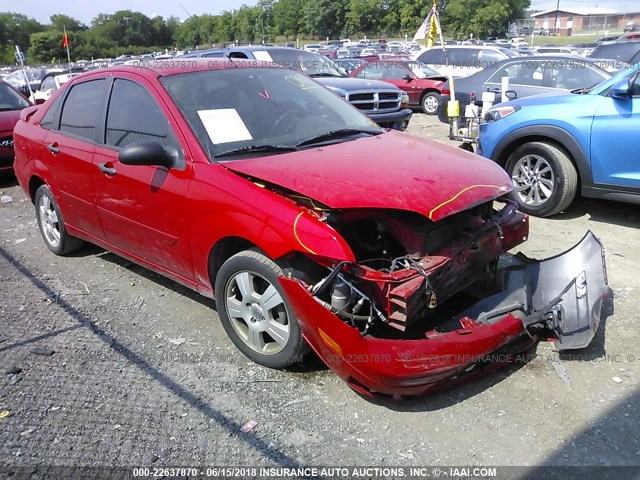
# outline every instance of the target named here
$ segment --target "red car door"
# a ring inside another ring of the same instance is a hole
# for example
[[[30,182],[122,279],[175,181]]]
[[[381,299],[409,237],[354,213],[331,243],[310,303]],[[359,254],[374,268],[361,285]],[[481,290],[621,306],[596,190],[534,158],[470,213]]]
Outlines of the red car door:
[[[49,173],[50,187],[66,223],[69,227],[78,229],[101,240],[105,237],[96,212],[95,189],[93,183],[93,157],[98,126],[106,98],[107,80],[103,78],[88,81],[74,85],[63,100],[55,104],[50,108],[59,108],[62,102],[62,108],[59,119],[55,121],[44,137],[45,149],[43,153]]]
[[[106,122],[102,144],[96,147],[93,170],[96,189],[98,215],[103,225],[107,241],[115,248],[145,261],[171,276],[178,277],[184,282],[192,283],[194,278],[189,241],[190,210],[188,198],[192,167],[186,144],[170,112],[159,94],[148,81],[131,74],[128,78],[116,78],[113,83],[110,99],[106,114]],[[138,165],[126,165],[118,161],[119,152],[128,145],[141,142],[158,142],[164,146],[172,145],[185,157],[184,169],[168,169],[160,166]]]
[[[420,81],[415,76],[404,64],[400,63],[385,62],[386,66],[384,70],[384,80],[395,85],[409,95],[409,103],[412,105],[420,104],[420,98],[423,88]]]

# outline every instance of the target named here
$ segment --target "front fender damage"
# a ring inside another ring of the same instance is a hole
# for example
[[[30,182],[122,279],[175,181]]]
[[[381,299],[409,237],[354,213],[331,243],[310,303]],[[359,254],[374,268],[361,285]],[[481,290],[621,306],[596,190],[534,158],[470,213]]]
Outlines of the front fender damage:
[[[398,329],[388,325],[364,331],[332,310],[330,304],[315,297],[312,287],[298,280],[282,278],[281,282],[298,318],[304,337],[325,363],[356,390],[367,395],[388,396],[398,399],[418,396],[468,380],[515,359],[517,354],[529,348],[542,338],[553,340],[559,350],[584,348],[591,342],[599,326],[602,304],[609,294],[602,243],[589,231],[577,245],[560,255],[542,260],[531,259],[522,254],[501,254],[497,260],[491,293],[482,297],[473,286],[474,303],[457,308],[465,303],[454,296],[441,307],[452,314],[437,322],[421,321],[419,334],[414,327],[399,335]],[[372,302],[369,315],[382,324],[383,313],[378,314]]]

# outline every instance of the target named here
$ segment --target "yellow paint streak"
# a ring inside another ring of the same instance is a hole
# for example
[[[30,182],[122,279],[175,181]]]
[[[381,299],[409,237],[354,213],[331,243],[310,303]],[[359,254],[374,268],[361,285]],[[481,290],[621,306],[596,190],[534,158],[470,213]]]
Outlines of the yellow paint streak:
[[[300,218],[303,214],[305,212],[300,212],[297,216],[294,222],[293,227],[293,232],[296,239],[303,248],[309,252],[314,255],[318,254],[304,244],[299,237],[297,231],[297,225]]]
[[[500,190],[505,190],[505,187],[501,187],[494,185],[490,185],[479,184],[475,185],[472,185],[465,188],[460,191],[448,200],[444,202],[433,208],[430,212],[428,216],[429,219],[432,219],[433,214],[438,210],[448,204],[454,201],[461,195],[467,191],[471,190],[475,188],[494,188]]]

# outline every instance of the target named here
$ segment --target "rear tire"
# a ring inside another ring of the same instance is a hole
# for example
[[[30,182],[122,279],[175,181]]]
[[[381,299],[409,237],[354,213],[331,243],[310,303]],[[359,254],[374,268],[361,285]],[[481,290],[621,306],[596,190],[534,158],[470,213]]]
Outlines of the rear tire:
[[[68,234],[65,225],[64,221],[51,192],[48,186],[42,184],[36,191],[34,200],[38,225],[40,232],[45,243],[49,250],[55,254],[62,256],[78,250],[84,245],[84,241]]]
[[[230,339],[241,352],[255,362],[269,368],[282,369],[300,362],[309,349],[302,336],[298,322],[278,279],[283,273],[281,268],[263,253],[253,250],[245,250],[231,257],[221,267],[216,277],[215,286],[215,299],[221,323]]]
[[[529,142],[519,147],[512,153],[507,162],[506,169],[512,180],[514,189],[511,195],[514,200],[518,202],[520,211],[536,216],[544,217],[554,215],[566,209],[572,202],[575,197],[578,187],[578,177],[576,169],[566,152],[552,144],[545,142]]]

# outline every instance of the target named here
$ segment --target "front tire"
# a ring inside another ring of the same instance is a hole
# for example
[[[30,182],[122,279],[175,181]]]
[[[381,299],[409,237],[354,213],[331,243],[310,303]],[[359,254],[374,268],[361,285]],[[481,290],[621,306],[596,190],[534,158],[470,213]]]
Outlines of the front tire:
[[[436,92],[427,92],[422,96],[421,103],[421,107],[424,113],[430,115],[436,115],[438,112],[438,108],[440,104],[441,100],[441,96]]]
[[[512,197],[518,202],[520,211],[536,216],[544,217],[554,215],[566,209],[572,202],[576,194],[578,185],[578,177],[576,169],[568,155],[561,149],[554,145],[546,142],[529,142],[517,148],[508,159],[506,169],[510,176],[514,187]]]
[[[39,230],[46,245],[53,254],[62,256],[73,252],[81,248],[85,242],[68,234],[61,214],[54,199],[49,187],[45,185],[41,185],[37,190],[34,198],[35,204],[36,214]]]
[[[299,325],[277,278],[282,275],[282,270],[277,264],[260,252],[253,250],[247,250],[234,255],[223,264],[217,275],[215,283],[215,298],[219,316],[226,333],[238,349],[253,361],[270,368],[279,369],[285,368],[299,362],[307,351],[306,343],[302,337]]]

